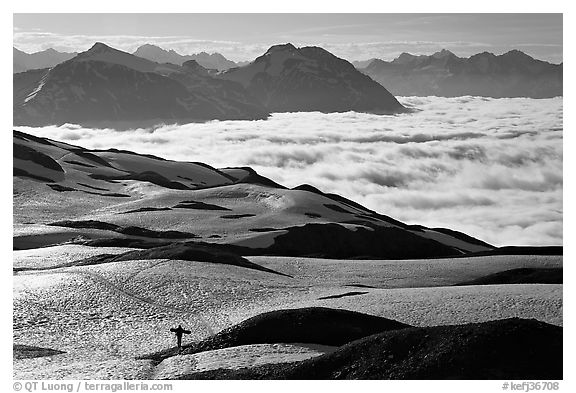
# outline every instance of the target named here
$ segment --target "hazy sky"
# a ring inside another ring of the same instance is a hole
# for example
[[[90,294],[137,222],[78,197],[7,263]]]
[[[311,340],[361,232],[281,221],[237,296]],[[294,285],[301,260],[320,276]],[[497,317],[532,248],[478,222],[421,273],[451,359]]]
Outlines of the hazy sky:
[[[96,41],[101,41],[122,50],[133,51],[143,43],[151,43],[186,54],[196,53],[200,51],[219,52],[233,60],[251,60],[263,53],[270,45],[289,42],[297,46],[312,45],[321,46],[341,57],[351,60],[361,60],[372,58],[392,59],[404,51],[416,54],[430,54],[445,47],[462,57],[485,51],[500,54],[512,49],[519,49],[537,58],[557,63],[563,61],[562,40],[563,14],[371,14],[14,14],[14,46],[29,53],[52,47],[62,51],[84,51]]]

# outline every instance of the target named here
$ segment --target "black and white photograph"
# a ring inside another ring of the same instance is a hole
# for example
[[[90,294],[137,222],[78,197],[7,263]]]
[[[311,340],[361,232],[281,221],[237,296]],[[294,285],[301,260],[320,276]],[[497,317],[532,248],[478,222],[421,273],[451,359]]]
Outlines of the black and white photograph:
[[[381,11],[319,12],[225,12],[142,12],[135,6],[124,12],[12,12],[13,79],[12,92],[12,223],[12,251],[12,284],[12,376],[14,390],[109,391],[105,382],[124,381],[123,389],[195,391],[194,383],[168,385],[174,380],[376,380],[382,392],[387,380],[434,381],[496,381],[488,391],[563,391],[565,373],[563,265],[564,15],[561,8],[525,14],[521,6],[501,12],[391,12]],[[49,381],[42,389],[25,381]]]

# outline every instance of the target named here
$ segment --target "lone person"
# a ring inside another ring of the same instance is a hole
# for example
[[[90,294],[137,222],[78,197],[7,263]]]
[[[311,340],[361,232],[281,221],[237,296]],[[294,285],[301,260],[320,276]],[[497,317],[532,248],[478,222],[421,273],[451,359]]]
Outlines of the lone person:
[[[183,334],[189,334],[192,332],[191,331],[183,329],[180,324],[177,328],[171,328],[170,331],[175,333],[177,338],[177,344],[179,352],[181,352],[182,348],[182,338]]]

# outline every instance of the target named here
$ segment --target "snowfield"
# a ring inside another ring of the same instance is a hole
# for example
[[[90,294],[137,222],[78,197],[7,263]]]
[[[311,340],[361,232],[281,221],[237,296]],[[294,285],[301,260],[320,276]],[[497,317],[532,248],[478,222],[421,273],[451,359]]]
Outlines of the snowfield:
[[[175,356],[161,362],[156,368],[150,379],[174,379],[191,373],[215,370],[220,368],[235,369],[246,367],[253,367],[266,364],[283,363],[305,360],[313,357],[332,352],[335,347],[305,344],[253,344],[203,352],[192,355]]]
[[[142,379],[177,376],[191,370],[208,370],[224,366],[235,367],[300,360],[320,354],[320,350],[283,345],[253,346],[199,354],[181,359],[177,357],[157,366],[146,360],[135,360],[139,356],[176,345],[169,329],[180,324],[192,330],[192,334],[184,338],[184,343],[203,338],[260,313],[281,309],[318,306],[351,310],[393,319],[416,326],[427,326],[484,321],[512,317],[532,318],[562,326],[562,285],[524,284],[520,285],[450,286],[457,283],[493,272],[520,267],[562,267],[562,257],[541,257],[495,256],[477,258],[406,261],[352,261],[297,258],[250,257],[253,262],[293,275],[293,278],[235,266],[185,261],[154,260],[117,262],[99,265],[17,273],[14,277],[14,343],[39,346],[67,352],[56,356],[14,360],[14,378],[19,379]],[[43,249],[15,251],[14,258],[21,266],[35,266],[37,260],[53,251],[52,262],[67,261],[74,253],[91,255],[90,247],[70,245]],[[353,296],[319,299],[350,292],[361,292]]]
[[[335,194],[326,194],[305,183],[290,190],[246,168],[220,170],[200,163],[170,161],[120,150],[91,150],[14,131],[13,234],[13,327],[14,379],[133,379],[176,378],[197,372],[287,363],[323,356],[334,349],[305,343],[337,345],[323,340],[330,334],[341,335],[343,330],[381,332],[351,324],[348,311],[363,313],[365,322],[381,318],[392,320],[393,329],[479,322],[516,317],[537,320],[558,326],[563,325],[562,258],[560,247],[499,249],[464,233],[403,223]],[[228,331],[214,335],[257,315],[273,311],[288,316],[292,327],[286,328],[286,318],[276,325],[265,318],[255,318],[262,324],[253,333],[238,333],[237,340],[225,340]],[[185,355],[178,356],[174,334],[169,329],[181,325],[192,332],[184,337]],[[251,334],[261,338],[263,332],[278,332],[280,339],[244,339]],[[322,311],[326,310],[346,317],[333,323]],[[560,329],[550,326],[553,342],[558,343]],[[477,279],[490,284],[497,273],[500,285],[479,285]],[[537,255],[497,255],[511,251]],[[307,308],[294,314],[280,311]],[[303,335],[289,335],[299,329]],[[335,341],[339,346],[350,341]]]

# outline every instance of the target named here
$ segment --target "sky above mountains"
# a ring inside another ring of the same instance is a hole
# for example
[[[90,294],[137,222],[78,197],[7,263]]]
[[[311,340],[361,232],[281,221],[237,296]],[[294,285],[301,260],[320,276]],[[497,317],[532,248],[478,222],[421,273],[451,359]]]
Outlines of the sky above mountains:
[[[322,47],[349,61],[376,58],[390,60],[405,52],[416,54],[430,54],[444,48],[464,57],[486,51],[500,54],[513,49],[519,49],[536,58],[556,63],[563,62],[562,36],[563,22],[562,14],[307,14],[52,14],[13,14],[13,41],[15,47],[29,53],[51,48],[61,51],[73,52],[87,50],[98,40],[122,50],[133,52],[140,44],[151,43],[186,55],[203,51],[220,53],[234,61],[252,60],[266,51],[271,45],[290,42],[297,46],[313,45]]]

